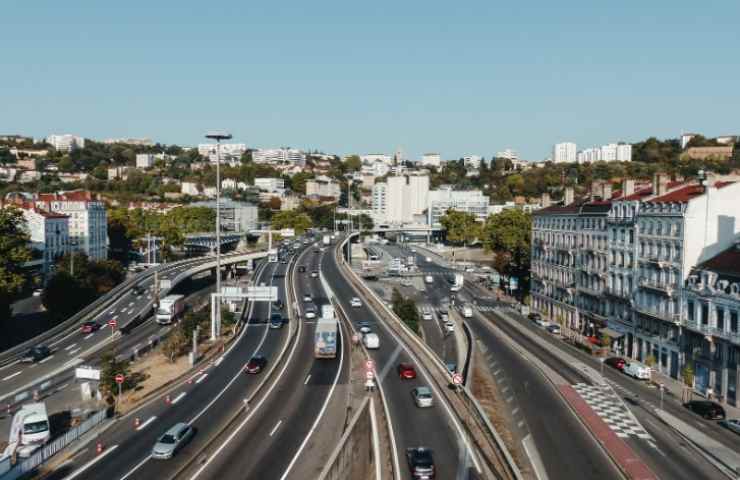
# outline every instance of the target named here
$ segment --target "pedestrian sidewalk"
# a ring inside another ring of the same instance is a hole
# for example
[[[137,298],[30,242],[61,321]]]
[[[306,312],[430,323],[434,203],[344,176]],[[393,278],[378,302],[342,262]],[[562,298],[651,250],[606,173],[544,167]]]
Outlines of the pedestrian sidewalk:
[[[652,375],[652,382],[656,384],[663,384],[666,393],[675,397],[677,401],[683,403],[683,393],[685,388],[682,382],[660,372],[653,370]],[[727,418],[740,418],[740,408],[737,408],[725,403],[721,403],[726,412]],[[704,396],[690,388],[691,398],[696,399],[706,399]]]
[[[719,462],[736,475],[740,471],[740,454],[722,444],[671,414],[661,409],[655,409],[655,412],[658,417],[698,447],[705,453]]]

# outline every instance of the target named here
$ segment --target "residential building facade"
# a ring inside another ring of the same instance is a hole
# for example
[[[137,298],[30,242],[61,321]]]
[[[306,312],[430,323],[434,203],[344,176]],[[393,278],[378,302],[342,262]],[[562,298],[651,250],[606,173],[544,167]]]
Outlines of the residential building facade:
[[[421,161],[421,165],[424,166],[438,168],[441,166],[441,155],[438,153],[423,153]]]
[[[155,154],[144,153],[142,154],[136,154],[136,167],[140,169],[146,169],[150,168],[154,166],[155,158]]]
[[[471,190],[465,191],[453,190],[452,187],[446,186],[436,190],[430,191],[428,195],[427,216],[426,220],[429,225],[436,226],[441,225],[441,219],[446,213],[450,209],[475,215],[478,221],[485,221],[489,213],[489,197],[485,195],[479,190]]]
[[[61,135],[53,134],[46,137],[46,142],[54,147],[57,151],[64,152],[70,152],[74,150],[84,148],[85,143],[85,139],[81,137],[68,134]]]
[[[306,183],[306,197],[329,198],[337,200],[341,197],[341,189],[339,183],[328,177],[320,176],[312,180],[308,180]]]
[[[552,159],[553,163],[572,163],[576,162],[577,158],[577,144],[570,142],[556,143],[553,148]]]
[[[107,260],[108,246],[107,223],[107,216],[104,204],[88,191],[71,191],[48,194],[39,194],[35,200],[36,207],[46,211],[65,215],[69,217],[69,249],[83,251],[91,260]]]

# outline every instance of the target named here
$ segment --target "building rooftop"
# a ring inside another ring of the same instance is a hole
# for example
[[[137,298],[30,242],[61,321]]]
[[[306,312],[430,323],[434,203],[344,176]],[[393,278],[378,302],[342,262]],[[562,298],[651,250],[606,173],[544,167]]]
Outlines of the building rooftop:
[[[707,260],[696,266],[699,269],[708,270],[716,272],[722,276],[732,277],[740,280],[740,243],[736,243],[731,247],[721,252],[708,260]]]
[[[688,184],[680,188],[670,191],[666,194],[648,201],[658,203],[684,203],[694,198],[703,194],[705,190],[704,187],[698,184]],[[715,183],[713,187],[720,189],[735,182],[721,181]]]

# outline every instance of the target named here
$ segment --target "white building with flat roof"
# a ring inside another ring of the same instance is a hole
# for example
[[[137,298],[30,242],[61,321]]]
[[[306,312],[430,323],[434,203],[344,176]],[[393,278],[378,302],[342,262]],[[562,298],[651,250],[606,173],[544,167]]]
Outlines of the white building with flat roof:
[[[425,166],[439,168],[441,165],[441,157],[439,153],[426,153],[422,155],[421,165]]]
[[[276,149],[260,149],[252,151],[252,156],[254,163],[261,164],[290,163],[302,166],[306,164],[306,154],[301,150],[286,148],[280,148]]]
[[[468,155],[463,157],[463,162],[465,167],[471,169],[479,169],[482,161],[482,157],[478,155]]]
[[[43,262],[42,273],[46,276],[51,272],[51,268],[57,258],[67,253],[69,242],[69,223],[70,217],[63,214],[49,212],[31,205],[28,205],[22,208],[23,215],[27,225],[31,243],[31,247],[41,252],[43,256]]]
[[[285,184],[284,179],[280,178],[273,178],[264,177],[260,178],[254,178],[254,186],[258,188],[262,191],[269,192],[273,192],[285,189]]]
[[[393,163],[393,157],[390,155],[382,153],[372,153],[370,154],[361,155],[360,158],[363,164],[371,164],[376,162],[380,162],[384,163],[390,167]]]
[[[221,157],[222,161],[226,161],[236,159],[240,159],[241,155],[245,153],[247,149],[246,144],[240,143],[221,143]],[[198,144],[198,153],[202,156],[207,158],[212,162],[217,162],[217,144]]]
[[[87,191],[71,191],[48,194],[39,194],[35,202],[37,208],[50,212],[62,214],[69,217],[69,235],[71,248],[85,252],[91,260],[102,260],[107,259],[108,242],[107,229],[107,216],[104,204]]]
[[[552,159],[553,163],[575,163],[577,160],[577,144],[570,142],[565,142],[561,143],[558,143],[553,146],[553,152]]]
[[[136,167],[142,169],[146,169],[150,168],[154,166],[155,158],[155,154],[144,153],[142,154],[136,154]]]
[[[430,191],[428,195],[427,221],[429,225],[435,226],[439,226],[441,217],[450,209],[475,215],[478,221],[485,221],[489,212],[489,197],[485,195],[479,190],[457,191],[448,186],[436,190]]]
[[[384,183],[376,183],[373,188],[373,211],[378,223],[389,223],[398,224],[415,222],[417,216],[421,215],[426,208],[429,189],[429,176],[425,174],[410,174],[406,175],[388,177]]]
[[[53,134],[46,137],[46,142],[54,147],[57,151],[64,152],[70,152],[77,149],[84,148],[85,140],[83,137],[76,136],[69,134],[57,135],[59,134]]]
[[[328,177],[324,176],[320,176],[312,180],[308,180],[306,183],[306,197],[313,197],[339,199],[341,195],[341,191],[339,183]]]

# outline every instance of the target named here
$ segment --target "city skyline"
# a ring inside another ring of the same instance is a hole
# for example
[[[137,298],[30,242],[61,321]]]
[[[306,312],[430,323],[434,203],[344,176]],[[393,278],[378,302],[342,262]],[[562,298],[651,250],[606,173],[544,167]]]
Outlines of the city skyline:
[[[226,0],[218,12],[136,3],[124,7],[7,5],[5,18],[15,18],[0,34],[3,44],[12,45],[0,62],[5,71],[1,131],[26,133],[39,137],[67,131],[91,138],[150,137],[162,143],[197,144],[205,126],[228,127],[239,141],[261,148],[284,146],[348,154],[403,149],[412,160],[431,150],[451,159],[474,153],[488,157],[505,148],[515,148],[525,160],[543,160],[556,142],[571,141],[581,145],[599,145],[616,141],[635,142],[650,136],[675,139],[682,131],[700,131],[711,135],[734,134],[732,113],[740,104],[732,79],[740,72],[740,66],[726,61],[739,47],[732,20],[740,10],[734,2],[723,2],[722,15],[699,13],[689,7],[634,4],[604,7],[577,2],[555,8],[541,2],[526,9],[477,3],[463,7],[394,5],[391,13],[384,5],[345,5],[334,1],[312,6],[246,6]],[[723,76],[706,75],[721,65]],[[271,34],[276,28],[284,32],[279,38]],[[724,109],[713,109],[721,99]]]

